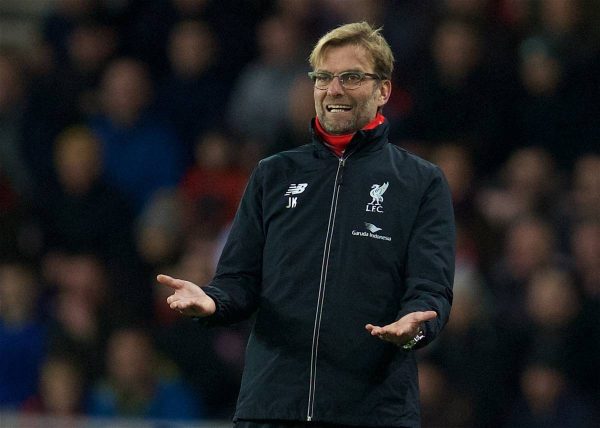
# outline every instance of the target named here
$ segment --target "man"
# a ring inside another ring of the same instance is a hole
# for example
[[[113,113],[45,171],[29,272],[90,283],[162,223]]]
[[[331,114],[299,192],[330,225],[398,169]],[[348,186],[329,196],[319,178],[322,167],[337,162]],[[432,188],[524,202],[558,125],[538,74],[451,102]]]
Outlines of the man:
[[[317,117],[313,121],[313,142],[260,161],[250,180],[212,282],[205,288],[160,274],[157,280],[175,290],[167,300],[171,308],[190,316],[203,317],[208,325],[239,322],[256,312],[256,320],[247,346],[246,363],[235,416],[236,427],[343,426],[416,427],[420,425],[415,349],[433,340],[447,321],[451,305],[454,264],[454,226],[450,194],[440,169],[387,142],[388,125],[381,112],[391,93],[392,53],[382,35],[365,23],[354,23],[332,30],[317,43],[310,57]]]

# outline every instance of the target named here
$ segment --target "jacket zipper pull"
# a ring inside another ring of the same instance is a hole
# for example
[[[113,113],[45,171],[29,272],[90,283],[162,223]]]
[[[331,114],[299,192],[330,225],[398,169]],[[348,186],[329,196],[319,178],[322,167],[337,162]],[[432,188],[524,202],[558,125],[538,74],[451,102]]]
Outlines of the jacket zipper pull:
[[[339,166],[339,172],[337,181],[337,185],[340,186],[343,184],[343,175],[346,158],[342,157],[339,160],[340,165]]]

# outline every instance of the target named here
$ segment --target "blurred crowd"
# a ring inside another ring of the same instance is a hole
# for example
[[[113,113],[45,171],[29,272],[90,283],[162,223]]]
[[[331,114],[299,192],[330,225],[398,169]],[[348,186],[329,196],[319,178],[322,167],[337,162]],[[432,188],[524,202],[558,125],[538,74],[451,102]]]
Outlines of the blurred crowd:
[[[171,311],[165,302],[168,293],[153,280],[159,271],[205,285],[210,279],[249,174],[260,158],[307,142],[314,107],[307,58],[313,44],[326,31],[342,23],[364,20],[381,26],[396,56],[392,98],[383,113],[391,123],[391,141],[441,166],[452,189],[458,230],[458,247],[454,303],[449,324],[438,341],[418,353],[424,427],[599,427],[600,389],[600,89],[600,3],[590,0],[56,0],[39,25],[39,41],[28,47],[0,46],[0,410],[36,414],[193,420],[231,418],[235,404],[249,322],[226,329],[207,329]]]

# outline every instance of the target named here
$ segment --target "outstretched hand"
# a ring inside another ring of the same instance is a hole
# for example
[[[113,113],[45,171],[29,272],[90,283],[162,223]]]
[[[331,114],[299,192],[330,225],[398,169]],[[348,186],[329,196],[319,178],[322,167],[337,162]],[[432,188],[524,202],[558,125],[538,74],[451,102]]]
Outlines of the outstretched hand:
[[[421,327],[421,323],[432,319],[436,318],[437,314],[435,311],[421,311],[409,313],[398,320],[392,323],[382,327],[368,324],[364,327],[371,333],[371,335],[392,343],[398,346],[401,346],[407,343],[417,335]]]
[[[185,315],[196,317],[203,317],[211,315],[216,312],[216,305],[213,299],[204,293],[202,288],[189,281],[173,278],[167,275],[160,274],[156,277],[158,282],[174,290],[173,294],[169,296],[166,300],[172,310],[176,310]]]

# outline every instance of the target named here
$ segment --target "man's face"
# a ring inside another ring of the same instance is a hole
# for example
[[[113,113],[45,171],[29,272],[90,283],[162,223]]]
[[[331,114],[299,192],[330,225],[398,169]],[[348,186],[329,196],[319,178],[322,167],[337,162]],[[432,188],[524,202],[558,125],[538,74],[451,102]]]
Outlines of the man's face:
[[[380,81],[375,79],[365,78],[358,88],[350,90],[344,88],[338,78],[334,78],[327,89],[320,89],[314,88],[314,97],[316,113],[320,123],[326,131],[332,134],[346,134],[355,132],[370,122],[376,115],[379,107],[384,105],[387,101],[391,92],[391,82],[387,80]],[[351,71],[358,71],[366,73],[375,73],[372,61],[364,48],[351,45],[327,48],[320,63],[316,67],[315,71],[329,72],[336,75],[342,72]]]

